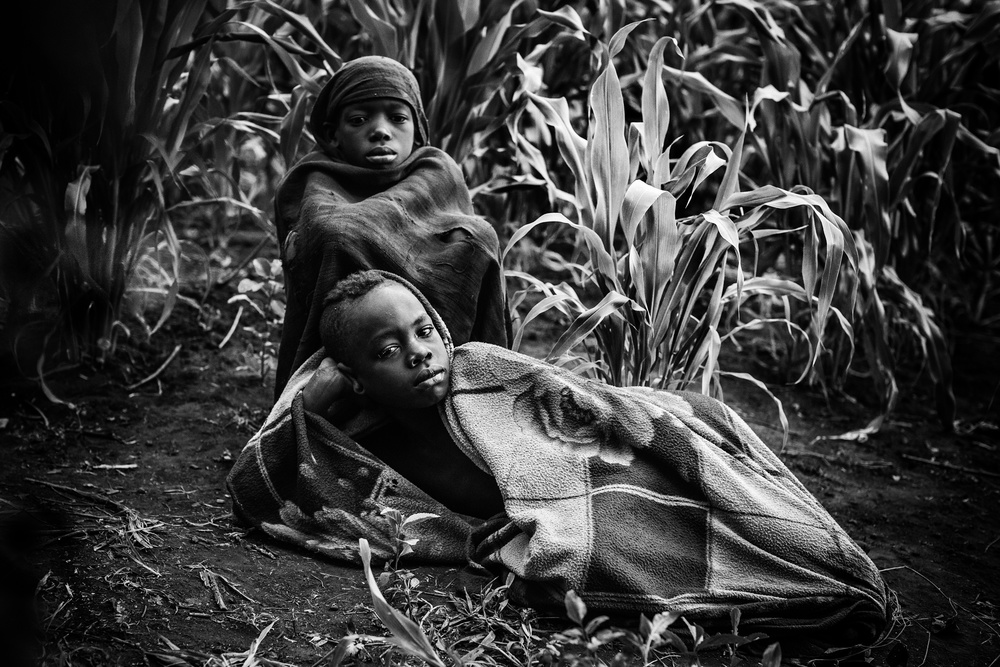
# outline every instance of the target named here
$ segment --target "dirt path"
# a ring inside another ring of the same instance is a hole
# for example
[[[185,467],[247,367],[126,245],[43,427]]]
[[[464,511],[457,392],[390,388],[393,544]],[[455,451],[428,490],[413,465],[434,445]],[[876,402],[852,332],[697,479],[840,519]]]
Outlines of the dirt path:
[[[128,391],[116,370],[108,375],[77,370],[60,375],[52,385],[60,396],[79,405],[77,412],[50,403],[27,385],[6,387],[0,419],[0,513],[5,518],[7,571],[44,575],[39,586],[47,665],[172,664],[149,654],[188,655],[188,664],[202,666],[209,655],[245,652],[268,624],[276,623],[260,647],[260,655],[301,666],[314,664],[352,629],[380,631],[368,609],[360,570],[331,564],[242,532],[232,525],[223,483],[233,459],[270,407],[270,392],[251,371],[243,369],[235,342],[222,353],[198,331],[168,332],[160,352],[149,351],[143,364],[151,371],[179,343],[179,355],[156,380]],[[903,408],[880,434],[864,442],[813,439],[818,435],[840,433],[863,425],[867,412],[844,401],[829,407],[821,397],[799,390],[782,394],[794,434],[781,457],[874,559],[899,597],[901,612],[892,634],[904,646],[886,660],[892,641],[874,653],[874,664],[984,667],[1000,663],[1000,475],[997,421],[985,422],[988,394],[977,388],[978,401],[965,401],[958,434],[943,435],[930,413]],[[775,450],[781,445],[772,406],[759,396],[736,389],[727,398]],[[447,589],[455,579],[475,587],[481,581],[453,570],[421,570],[431,589]],[[48,532],[33,536],[9,524],[26,513]],[[9,637],[27,636],[15,623],[0,623]],[[12,548],[26,547],[31,557],[22,561]],[[27,618],[15,610],[10,619]]]

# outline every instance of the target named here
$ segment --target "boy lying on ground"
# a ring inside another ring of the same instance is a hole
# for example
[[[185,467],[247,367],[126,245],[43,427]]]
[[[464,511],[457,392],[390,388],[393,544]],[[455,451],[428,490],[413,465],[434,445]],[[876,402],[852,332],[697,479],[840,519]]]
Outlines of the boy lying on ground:
[[[674,610],[693,622],[728,628],[731,607],[742,610],[741,629],[779,636],[806,635],[813,642],[841,645],[874,640],[887,624],[888,592],[875,566],[815,499],[730,408],[701,394],[608,386],[494,345],[471,343],[452,349],[446,328],[421,294],[400,278],[383,272],[362,272],[346,279],[327,297],[322,324],[328,351],[343,361],[335,365],[321,350],[295,372],[267,421],[244,449],[227,481],[237,517],[272,536],[333,557],[357,562],[357,538],[367,538],[377,556],[391,557],[392,534],[380,509],[437,513],[441,518],[414,524],[418,558],[440,562],[472,561],[493,570],[514,572],[513,600],[537,607],[561,608],[564,592],[573,588],[595,612],[634,614]],[[355,416],[337,415],[337,401],[348,392],[364,397],[371,406]],[[387,421],[394,426],[395,439],[367,442],[372,424]]]

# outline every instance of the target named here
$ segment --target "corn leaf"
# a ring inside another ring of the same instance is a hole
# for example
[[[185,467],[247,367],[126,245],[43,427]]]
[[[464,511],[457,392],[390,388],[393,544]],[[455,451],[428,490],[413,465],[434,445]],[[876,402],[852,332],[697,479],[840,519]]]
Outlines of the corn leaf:
[[[620,82],[613,62],[609,59],[606,67],[596,80],[591,91],[590,98],[593,120],[588,138],[587,154],[591,168],[596,201],[594,221],[594,229],[601,238],[609,252],[612,248],[615,229],[627,186],[627,170],[623,168],[629,161],[625,135],[624,102]]]
[[[683,85],[711,98],[719,111],[734,127],[743,128],[746,122],[744,110],[737,100],[720,89],[710,82],[700,73],[685,71],[664,65],[664,71],[668,73],[671,79]]]
[[[642,96],[641,100],[642,110],[644,144],[646,159],[647,182],[652,185],[659,185],[657,170],[660,163],[660,157],[664,154],[663,147],[670,120],[670,108],[662,78],[664,51],[670,45],[676,53],[680,54],[679,46],[673,37],[661,37],[654,45],[650,52],[644,77]],[[665,153],[669,155],[669,150]]]
[[[598,304],[580,314],[557,340],[547,356],[547,360],[555,360],[562,356],[586,338],[607,318],[615,314],[624,305],[631,302],[629,298],[617,292],[612,291],[606,294]]]
[[[388,641],[410,655],[425,661],[434,667],[446,667],[443,662],[420,627],[412,620],[395,609],[387,602],[379,589],[371,568],[371,551],[367,540],[362,537],[359,541],[359,550],[365,576],[375,613],[390,632],[392,636]]]
[[[909,68],[913,50],[918,38],[917,33],[904,33],[887,26],[885,31],[890,47],[890,56],[883,67],[888,78],[896,88],[900,86]]]
[[[635,233],[639,223],[649,210],[652,205],[662,196],[669,196],[668,192],[651,186],[644,182],[636,180],[630,184],[625,194],[621,212],[622,227],[628,247],[634,246]]]
[[[398,58],[402,55],[398,47],[398,37],[396,27],[386,19],[385,7],[383,2],[383,16],[379,16],[372,7],[374,3],[364,2],[360,0],[348,0],[348,5],[354,18],[359,22],[366,33],[371,37],[375,54]]]

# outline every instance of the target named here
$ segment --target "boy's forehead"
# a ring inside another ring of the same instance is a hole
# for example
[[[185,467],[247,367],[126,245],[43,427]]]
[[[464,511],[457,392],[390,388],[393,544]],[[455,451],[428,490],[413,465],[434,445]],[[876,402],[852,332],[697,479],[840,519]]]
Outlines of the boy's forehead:
[[[355,319],[355,324],[362,328],[384,325],[390,323],[410,325],[412,320],[427,313],[423,305],[409,289],[402,285],[395,283],[382,283],[354,302],[352,311],[350,315]]]
[[[381,98],[373,98],[358,100],[346,103],[341,108],[341,113],[352,110],[393,109],[398,109],[411,110],[410,104],[404,100],[396,98],[383,97]]]

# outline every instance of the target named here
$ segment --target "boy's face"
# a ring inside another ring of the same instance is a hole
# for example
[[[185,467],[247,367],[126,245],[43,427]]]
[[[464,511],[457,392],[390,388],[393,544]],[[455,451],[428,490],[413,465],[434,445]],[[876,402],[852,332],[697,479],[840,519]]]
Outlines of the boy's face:
[[[347,345],[349,365],[342,363],[338,364],[341,371],[352,382],[355,392],[366,395],[377,403],[390,408],[414,409],[430,407],[443,399],[448,390],[450,378],[450,360],[443,340],[420,301],[405,286],[391,283],[378,286],[353,304],[345,314],[353,320]]]
[[[344,160],[353,165],[379,169],[387,169],[398,165],[408,158],[413,151],[415,131],[413,112],[408,103],[392,98],[376,98],[347,105],[342,109],[330,142],[338,149]]]

